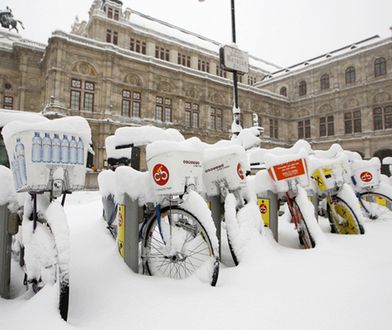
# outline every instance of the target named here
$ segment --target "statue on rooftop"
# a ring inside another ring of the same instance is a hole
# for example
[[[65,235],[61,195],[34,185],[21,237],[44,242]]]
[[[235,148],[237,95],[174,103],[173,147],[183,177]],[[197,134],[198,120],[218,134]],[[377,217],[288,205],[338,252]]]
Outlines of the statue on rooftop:
[[[17,26],[19,24],[24,29],[23,23],[19,20],[16,20],[13,15],[12,10],[7,6],[5,10],[0,10],[0,23],[3,28],[8,28],[9,30],[10,31],[14,29],[19,33]]]

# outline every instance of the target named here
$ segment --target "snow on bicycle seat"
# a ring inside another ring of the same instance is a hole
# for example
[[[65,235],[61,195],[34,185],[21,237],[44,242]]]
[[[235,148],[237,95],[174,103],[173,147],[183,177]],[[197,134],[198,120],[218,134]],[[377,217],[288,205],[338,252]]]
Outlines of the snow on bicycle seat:
[[[52,189],[52,183],[56,174],[61,172],[64,180],[65,190],[70,191],[80,190],[84,188],[85,180],[87,153],[91,139],[91,131],[88,123],[85,118],[75,116],[52,120],[48,120],[30,123],[18,121],[13,121],[4,126],[2,132],[15,182],[16,192],[35,191],[48,191]]]
[[[309,143],[303,140],[299,140],[290,148],[283,148],[279,147],[268,150],[264,155],[264,162],[272,179],[274,180],[279,192],[283,192],[288,190],[288,186],[287,182],[295,179],[299,184],[305,187],[309,185],[309,179],[307,169],[307,159],[311,149]]]
[[[194,184],[196,192],[202,191],[202,145],[196,142],[194,138],[183,142],[173,141],[157,141],[147,145],[146,153],[147,165],[153,184],[154,189],[156,194],[161,196],[174,195],[180,195],[184,193],[187,184]]]
[[[220,194],[219,183],[221,182],[226,185],[229,190],[232,191],[246,187],[246,170],[247,166],[245,162],[246,158],[245,149],[239,145],[227,145],[229,146],[215,147],[213,146],[205,149],[203,155],[203,179],[206,191],[209,196],[215,196]]]
[[[314,182],[320,192],[330,191],[335,189],[344,183],[351,180],[351,169],[348,162],[348,158],[339,144],[334,144],[327,150],[314,150],[313,152],[309,157],[309,171]]]

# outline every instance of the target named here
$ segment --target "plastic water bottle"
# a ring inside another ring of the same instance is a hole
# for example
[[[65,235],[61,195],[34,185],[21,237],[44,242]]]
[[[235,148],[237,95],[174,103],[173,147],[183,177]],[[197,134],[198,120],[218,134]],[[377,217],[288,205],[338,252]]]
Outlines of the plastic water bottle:
[[[74,136],[72,136],[71,138],[70,145],[69,151],[70,149],[69,156],[69,162],[72,164],[76,164],[77,162],[77,143]]]
[[[60,163],[61,155],[61,142],[59,138],[58,134],[54,134],[54,137],[52,141],[52,162],[55,163]]]
[[[42,140],[39,133],[37,132],[35,132],[32,141],[32,162],[41,162],[42,160]]]
[[[84,163],[84,144],[81,138],[79,137],[78,143],[77,146],[77,163],[81,165],[85,164]]]
[[[63,139],[61,141],[61,163],[66,164],[70,163],[69,162],[69,141],[67,137],[67,135],[63,135]]]
[[[47,163],[51,162],[52,152],[52,141],[49,135],[49,133],[45,133],[45,135],[42,141],[42,150],[43,150],[42,154],[42,158],[43,162]]]
[[[27,182],[26,164],[25,160],[25,156],[24,145],[21,143],[20,138],[17,138],[17,142],[15,147],[15,151],[18,165],[19,170],[20,178],[21,185],[25,185]]]

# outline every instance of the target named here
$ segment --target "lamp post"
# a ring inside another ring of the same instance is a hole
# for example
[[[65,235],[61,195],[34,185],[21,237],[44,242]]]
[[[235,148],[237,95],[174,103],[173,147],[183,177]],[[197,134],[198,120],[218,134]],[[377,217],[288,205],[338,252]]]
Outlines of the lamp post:
[[[232,134],[236,136],[239,134],[242,128],[240,122],[240,111],[238,97],[238,74],[237,70],[233,70],[233,98],[234,102],[233,107],[233,122],[231,128]],[[235,47],[236,45],[236,38],[235,15],[235,0],[231,0],[231,8],[232,42]],[[199,0],[199,2],[203,2],[206,0]]]

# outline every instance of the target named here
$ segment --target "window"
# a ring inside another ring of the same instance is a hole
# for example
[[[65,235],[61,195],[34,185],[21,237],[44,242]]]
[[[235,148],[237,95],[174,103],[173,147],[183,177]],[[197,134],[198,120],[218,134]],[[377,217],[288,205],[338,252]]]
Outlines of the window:
[[[183,66],[190,67],[191,65],[191,61],[190,56],[180,53],[178,53],[178,64]]]
[[[121,114],[122,116],[127,117],[140,118],[141,106],[141,94],[138,92],[134,92],[127,90],[123,90],[122,93]]]
[[[109,7],[108,9],[107,7],[107,17],[109,18],[113,18],[113,9]]]
[[[307,93],[307,86],[305,81],[301,81],[299,84],[299,96],[305,96]]]
[[[222,70],[217,64],[216,69],[216,75],[222,77],[227,78],[227,74],[225,70]]]
[[[142,54],[146,55],[146,42],[144,41],[139,40],[132,38],[130,40],[130,50],[138,53],[142,53]]]
[[[373,120],[374,130],[379,130],[388,129],[392,128],[392,106],[388,106],[384,107],[380,107],[373,109]]]
[[[116,9],[114,11],[114,17],[113,15],[114,20],[117,20],[118,22],[119,18],[119,11],[120,10]]]
[[[205,72],[209,72],[209,62],[204,60],[200,60],[199,58],[198,63],[198,70]]]
[[[166,98],[159,96],[156,97],[155,115],[155,119],[160,121],[167,122],[172,122],[172,101],[170,98]]]
[[[327,74],[325,74],[321,76],[320,81],[320,89],[323,90],[329,89],[330,87],[329,75]]]
[[[3,101],[3,108],[6,109],[13,109],[13,97],[9,96],[4,96]]]
[[[356,74],[355,69],[352,65],[345,70],[345,80],[346,84],[351,84],[355,82],[356,80]]]
[[[222,111],[221,109],[216,109],[218,108],[211,107],[210,110],[209,125],[209,129],[222,131],[223,130]]]
[[[308,119],[304,120],[298,121],[298,138],[301,139],[306,138],[310,138],[311,136],[311,132],[310,119]]]
[[[281,87],[280,90],[280,95],[287,96],[287,88],[285,87]]]
[[[276,119],[271,119],[269,120],[270,124],[270,137],[273,138],[278,138],[278,120]]]
[[[333,115],[329,115],[331,116],[321,117],[320,120],[319,125],[320,137],[329,136],[333,136],[334,134],[334,117]]]
[[[386,74],[386,62],[385,58],[381,57],[379,58],[377,58],[374,63],[374,71],[375,77],[381,76]]]
[[[71,81],[70,102],[70,106],[71,110],[79,111],[83,110],[92,112],[94,109],[95,87],[95,83],[88,81],[84,81],[77,79],[72,79]],[[83,103],[83,109],[80,108]]]
[[[118,44],[118,33],[117,31],[113,31],[108,29],[106,35],[106,42],[110,43],[114,43],[112,44],[116,45]]]
[[[348,112],[344,113],[344,120],[345,134],[359,133],[362,131],[361,126],[361,114],[360,110],[354,110],[356,111]]]
[[[199,126],[199,105],[197,104],[193,104],[189,102],[185,102],[185,113],[184,120],[186,129],[187,128],[198,128]]]
[[[160,59],[162,60],[169,61],[170,59],[170,53],[169,49],[166,49],[162,47],[156,46],[155,51],[155,57]]]
[[[248,85],[252,85],[251,86],[255,84],[257,80],[256,81],[256,77],[253,76],[249,76],[248,74]]]

